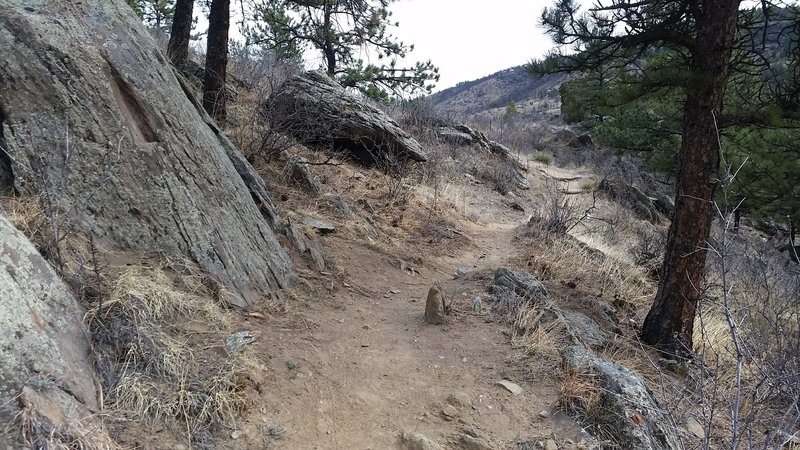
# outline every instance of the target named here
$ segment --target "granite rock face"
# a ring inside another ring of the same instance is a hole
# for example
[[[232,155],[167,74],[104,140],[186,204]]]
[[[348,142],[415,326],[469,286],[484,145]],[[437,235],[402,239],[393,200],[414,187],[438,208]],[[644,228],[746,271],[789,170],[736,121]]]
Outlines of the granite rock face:
[[[89,342],[83,322],[84,312],[65,284],[27,238],[10,223],[7,218],[0,214],[0,422],[8,424],[15,420],[22,407],[30,405],[47,405],[43,414],[79,420],[81,410],[98,410],[97,393],[89,351]],[[5,437],[0,436],[0,445]]]
[[[87,0],[79,2],[54,0],[4,0],[0,5],[0,48],[4,49],[0,70],[0,132],[12,173],[0,178],[13,178],[13,188],[24,197],[46,192],[62,215],[68,218],[77,231],[93,235],[97,246],[105,250],[138,251],[188,257],[216,276],[245,304],[292,283],[293,270],[271,227],[279,222],[266,189],[242,155],[198,108],[163,54],[124,0]]]

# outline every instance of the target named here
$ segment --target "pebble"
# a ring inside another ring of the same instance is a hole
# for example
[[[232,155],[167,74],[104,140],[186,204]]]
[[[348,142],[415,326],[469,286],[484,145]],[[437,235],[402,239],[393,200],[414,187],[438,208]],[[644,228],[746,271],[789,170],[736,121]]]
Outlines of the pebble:
[[[447,402],[451,405],[457,408],[468,408],[472,407],[472,400],[469,395],[464,392],[459,391],[450,394],[447,398]]]
[[[497,384],[503,387],[515,396],[520,394],[523,392],[523,388],[515,383],[508,380],[500,380]]]
[[[417,433],[412,433],[402,432],[400,438],[404,449],[409,450],[442,450],[442,447],[434,441],[424,435]]]
[[[442,410],[442,414],[446,420],[452,420],[458,417],[459,413],[457,409],[454,406],[450,405],[446,405]]]

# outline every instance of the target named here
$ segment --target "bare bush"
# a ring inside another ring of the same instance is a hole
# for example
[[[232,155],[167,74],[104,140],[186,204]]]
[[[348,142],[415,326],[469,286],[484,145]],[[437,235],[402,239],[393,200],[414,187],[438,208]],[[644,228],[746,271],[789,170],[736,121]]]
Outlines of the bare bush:
[[[734,231],[735,205],[726,204],[728,187],[736,174],[729,169],[727,175],[720,181],[723,201],[717,208],[718,227],[709,239],[706,247],[709,257],[702,303],[695,322],[695,351],[698,357],[686,380],[686,388],[666,390],[667,403],[673,403],[675,412],[692,412],[702,429],[698,442],[686,448],[771,449],[794,448],[798,446],[797,432],[800,425],[800,315],[800,276],[788,271],[770,246],[759,240]]]
[[[231,105],[229,113],[234,125],[227,130],[233,143],[250,161],[257,160],[268,161],[297,145],[298,141],[275,129],[270,125],[269,112],[264,110],[264,103],[271,94],[292,75],[300,72],[300,68],[277,61],[269,51],[242,50],[232,56],[230,72],[243,82],[246,87],[235,104]]]
[[[653,230],[648,227],[640,226],[634,229],[633,243],[628,246],[628,251],[634,262],[645,268],[654,279],[658,279],[660,272],[666,245],[666,232],[663,230]]]
[[[530,232],[543,231],[547,233],[565,234],[576,226],[586,215],[582,213],[575,200],[568,195],[565,188],[561,186],[555,181],[548,179],[545,185],[545,193],[543,201],[538,209],[529,221]]]

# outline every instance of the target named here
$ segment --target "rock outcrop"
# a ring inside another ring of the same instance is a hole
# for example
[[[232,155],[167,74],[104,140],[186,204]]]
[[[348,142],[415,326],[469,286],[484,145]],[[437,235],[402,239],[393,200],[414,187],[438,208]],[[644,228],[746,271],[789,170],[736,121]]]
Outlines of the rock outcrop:
[[[671,422],[663,410],[657,403],[641,376],[626,367],[599,357],[590,350],[580,346],[570,346],[565,349],[563,356],[567,369],[575,373],[579,376],[584,375],[598,383],[602,398],[596,400],[604,410],[604,414],[594,414],[595,420],[602,420],[603,423],[584,424],[593,429],[601,429],[612,436],[616,448],[651,450],[671,450],[681,448],[676,432],[668,426]]]
[[[549,306],[549,296],[544,286],[530,274],[526,272],[513,272],[506,268],[502,267],[495,271],[494,282],[490,285],[489,290],[499,302],[512,307],[516,307],[526,303],[530,303],[540,306]]]
[[[321,71],[310,71],[290,78],[270,95],[264,105],[264,116],[273,128],[292,136],[302,143],[316,146],[326,150],[346,152],[359,161],[368,165],[392,164],[406,160],[417,161],[426,161],[428,156],[421,146],[388,115],[347,90]]]
[[[502,267],[495,271],[494,281],[489,287],[489,291],[495,298],[500,310],[510,310],[514,311],[522,305],[529,305],[541,311],[536,323],[527,324],[533,328],[556,321],[561,324],[568,339],[575,344],[582,344],[589,348],[600,349],[606,346],[608,341],[606,333],[594,319],[578,311],[560,308],[551,300],[547,291],[541,282],[527,272],[514,272]]]
[[[484,134],[465,125],[447,125],[436,128],[436,135],[442,141],[459,146],[474,146],[509,164],[514,170],[512,182],[517,189],[525,190],[530,189],[530,185],[524,174],[527,169],[512,153],[508,147],[488,139]]]
[[[54,200],[55,206],[80,232],[91,233],[101,249],[148,251],[191,257],[210,273],[216,274],[245,304],[291,283],[294,272],[270,225],[279,223],[267,191],[247,162],[208,118],[198,112],[197,105],[141,23],[123,0],[86,0],[82,2],[7,0],[0,3],[0,48],[4,48],[0,72],[0,127],[12,167],[14,188],[23,196],[47,192]]]
[[[81,422],[98,409],[98,396],[89,355],[89,344],[86,331],[82,323],[84,312],[65,284],[37,251],[33,244],[4,217],[0,214],[0,423],[9,424],[19,419],[20,410],[25,406],[27,419],[42,429],[30,432],[48,434],[58,429],[60,433],[69,433],[68,426]],[[0,444],[12,438],[0,436]]]

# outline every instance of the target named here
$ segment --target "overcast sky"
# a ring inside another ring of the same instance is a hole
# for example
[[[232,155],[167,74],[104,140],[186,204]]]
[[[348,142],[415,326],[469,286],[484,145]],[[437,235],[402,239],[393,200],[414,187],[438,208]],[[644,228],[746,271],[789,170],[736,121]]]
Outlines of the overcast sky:
[[[391,29],[392,34],[407,44],[413,44],[415,49],[407,58],[409,64],[430,59],[440,70],[440,79],[435,90],[447,89],[460,82],[477,79],[504,69],[524,64],[532,58],[542,56],[554,45],[537,24],[544,7],[552,5],[555,0],[398,0],[390,6],[393,22],[399,22],[399,27]],[[315,53],[310,52],[308,66],[313,67],[320,65],[321,57],[314,58]],[[369,54],[363,54],[362,58],[369,61]]]
[[[399,28],[394,29],[394,34],[406,43],[415,45],[415,51],[411,56],[412,60],[430,60],[440,68],[440,81],[437,86],[437,90],[448,88],[460,82],[476,79],[504,69],[526,63],[533,57],[542,57],[553,45],[552,41],[544,35],[538,24],[542,9],[553,4],[553,0],[399,0],[391,6],[394,20],[400,23]]]
[[[435,90],[445,89],[463,81],[474,80],[501,70],[526,63],[532,58],[542,56],[554,45],[537,24],[543,8],[552,5],[554,0],[398,0],[389,7],[393,13],[392,22],[399,22],[400,27],[391,29],[392,34],[407,44],[414,44],[415,50],[406,58],[410,64],[430,59],[440,70],[440,79]],[[321,59],[315,60],[313,53],[308,55],[307,67],[314,68],[319,65]],[[207,22],[201,13],[198,18],[198,30],[205,30]],[[242,39],[240,35],[232,21],[231,38]],[[362,58],[368,60],[370,55],[364,54]]]

